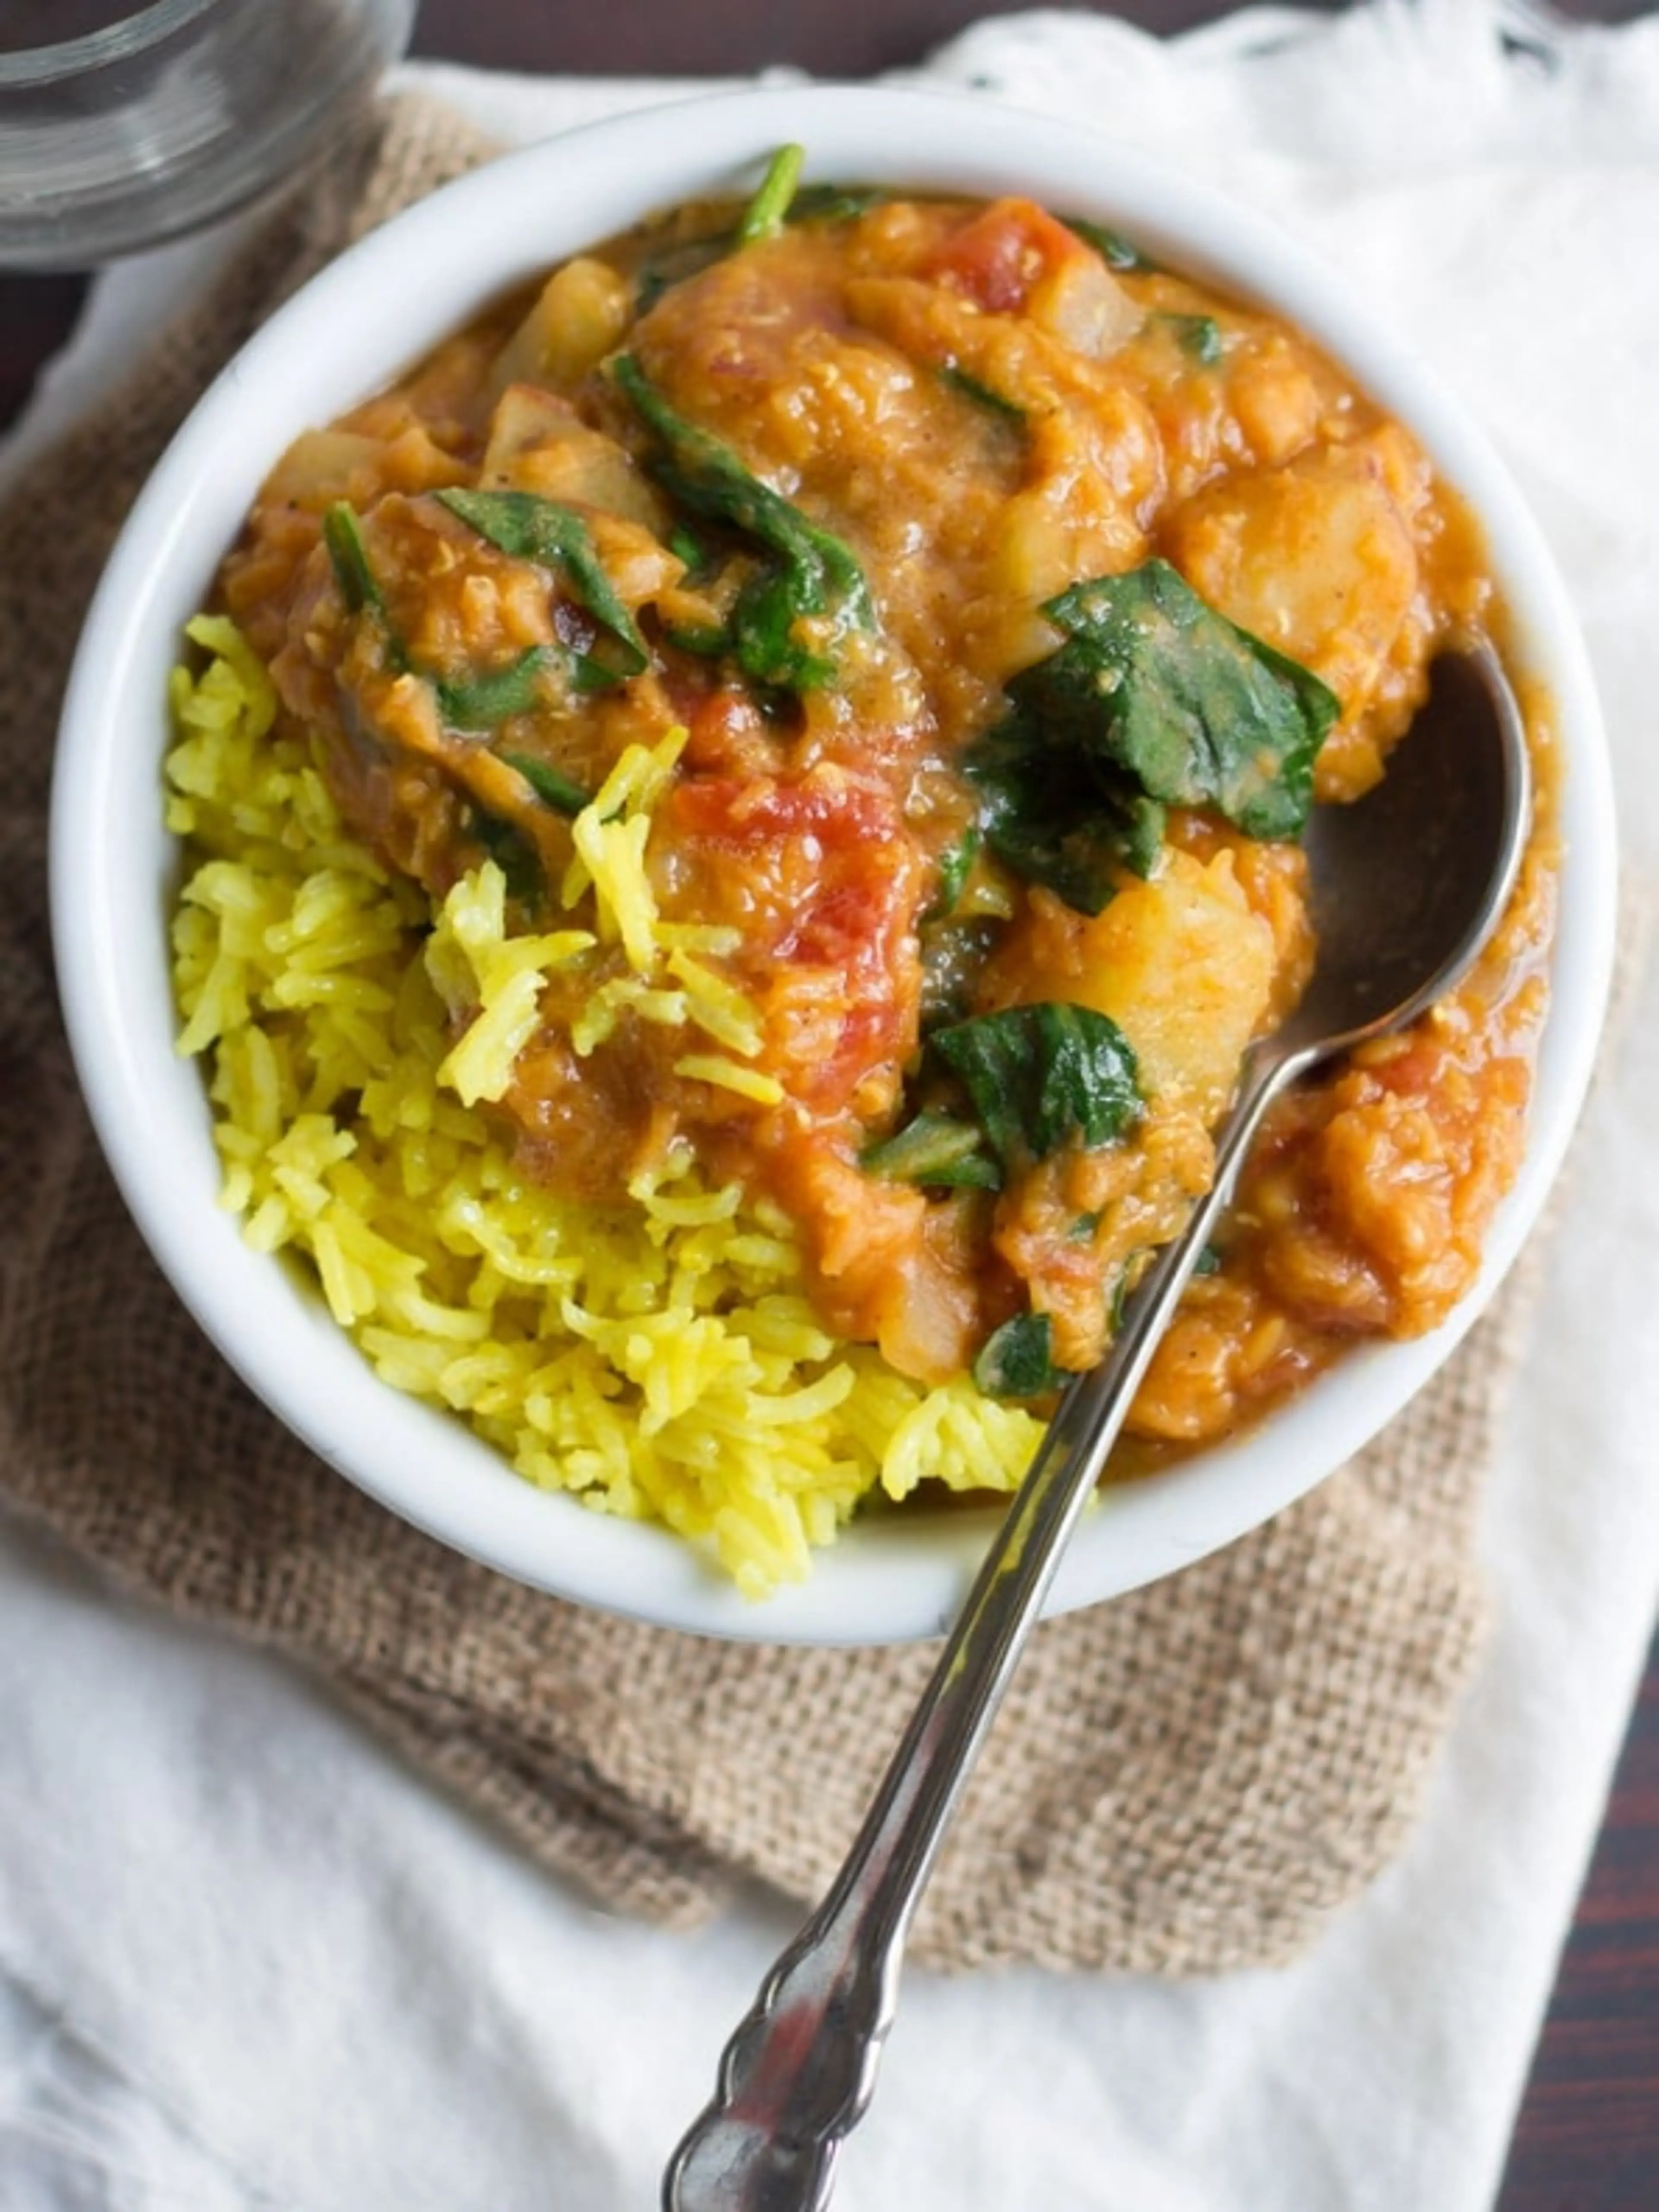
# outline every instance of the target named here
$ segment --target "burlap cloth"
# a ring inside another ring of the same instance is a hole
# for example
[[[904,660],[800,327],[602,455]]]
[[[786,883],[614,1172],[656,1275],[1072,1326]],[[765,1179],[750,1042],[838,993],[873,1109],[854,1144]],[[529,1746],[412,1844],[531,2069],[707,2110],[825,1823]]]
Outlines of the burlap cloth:
[[[849,1653],[725,1644],[631,1625],[534,1594],[452,1554],[392,1517],[296,1445],[224,1367],[159,1275],[116,1196],[80,1101],[56,1008],[47,933],[46,808],[58,704],[82,612],[111,541],[155,457],[210,376],[277,301],[342,244],[488,150],[447,111],[411,97],[393,104],[291,208],[272,218],[206,301],[118,376],[99,410],[26,473],[0,518],[0,1491],[16,1512],[51,1528],[131,1591],[304,1659],[422,1769],[498,1819],[538,1860],[609,1905],[684,1927],[750,1877],[805,1901],[831,1875],[933,1660],[925,1645]],[[1272,1524],[1175,1578],[1041,1630],[977,1773],[921,1914],[917,1953],[951,1968],[1016,1960],[1188,1975],[1288,1959],[1383,1867],[1403,1839],[1478,1643],[1482,1613],[1474,1523],[1520,1297],[1513,1285],[1452,1363],[1376,1445]]]

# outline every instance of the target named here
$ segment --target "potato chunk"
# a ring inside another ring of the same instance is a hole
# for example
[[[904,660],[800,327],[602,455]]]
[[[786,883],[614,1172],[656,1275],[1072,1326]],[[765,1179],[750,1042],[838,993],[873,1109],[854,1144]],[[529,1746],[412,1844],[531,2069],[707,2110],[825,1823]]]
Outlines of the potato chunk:
[[[502,349],[491,372],[490,385],[497,393],[518,380],[542,383],[562,391],[573,391],[620,340],[629,325],[632,309],[630,289],[625,279],[605,262],[581,255],[562,265],[549,279],[527,314]]]
[[[1346,722],[1357,721],[1376,693],[1418,590],[1418,558],[1409,520],[1381,453],[1370,442],[1310,450],[1278,471],[1231,477],[1186,503],[1170,523],[1166,550],[1200,595],[1234,621],[1314,671],[1338,695]]]
[[[1091,1007],[1116,1020],[1137,1053],[1143,1087],[1156,1114],[1194,1114],[1207,1125],[1218,1120],[1232,1095],[1243,1053],[1269,1018],[1277,965],[1273,930],[1249,904],[1235,876],[1231,854],[1223,851],[1207,862],[1171,848],[1152,880],[1129,884],[1096,917],[1079,914],[1042,890],[1034,891],[1026,921],[994,960],[984,980],[987,1006],[1055,998]]]
[[[514,384],[503,392],[493,411],[478,482],[484,489],[526,489],[544,498],[602,510],[651,530],[665,531],[668,526],[664,503],[623,447],[583,422],[568,402],[529,386]]]

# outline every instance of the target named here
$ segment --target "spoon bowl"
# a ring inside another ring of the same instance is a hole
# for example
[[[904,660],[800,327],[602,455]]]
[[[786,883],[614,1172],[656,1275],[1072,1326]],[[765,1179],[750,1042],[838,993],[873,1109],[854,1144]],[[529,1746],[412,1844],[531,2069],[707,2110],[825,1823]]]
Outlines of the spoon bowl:
[[[1311,916],[1320,955],[1310,987],[1275,1041],[1280,1050],[1314,1045],[1322,1059],[1410,1022],[1455,983],[1486,940],[1513,889],[1529,822],[1531,781],[1524,730],[1515,696],[1490,645],[1481,640],[1434,663],[1430,694],[1380,782],[1354,805],[1315,808],[1307,834]],[[1489,743],[1470,742],[1475,730],[1486,731]]]
[[[1102,1474],[1139,1383],[1216,1223],[1268,1106],[1289,1085],[1329,1059],[1407,1024],[1457,983],[1478,956],[1515,889],[1530,822],[1532,783],[1522,718],[1497,656],[1484,641],[1437,663],[1431,694],[1374,789],[1352,805],[1316,810],[1308,839],[1318,954],[1314,975],[1295,1013],[1246,1054],[1236,1099],[1218,1137],[1214,1183],[1128,1298],[1117,1335],[1100,1366],[1071,1383],[992,1545],[854,1844],[827,1898],[775,1965],[723,2054],[715,2096],[678,2146],[664,2182],[664,2212],[818,2212],[830,2203],[838,2147],[869,2105],[884,2040],[895,2015],[903,1943],[950,1819],[1041,1610],[1064,1547]]]

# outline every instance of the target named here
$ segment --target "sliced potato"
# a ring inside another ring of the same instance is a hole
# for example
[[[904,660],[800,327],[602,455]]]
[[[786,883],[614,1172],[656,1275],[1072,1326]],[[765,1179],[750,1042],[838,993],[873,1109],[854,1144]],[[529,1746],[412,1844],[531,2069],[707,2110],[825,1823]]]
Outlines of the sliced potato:
[[[1231,854],[1223,852],[1206,862],[1171,848],[1152,880],[1129,884],[1095,917],[1080,915],[1040,889],[1032,894],[1026,919],[993,961],[984,981],[987,1005],[1055,999],[1089,1006],[1116,1021],[1136,1051],[1143,1087],[1156,1113],[1193,1111],[1209,1125],[1220,1116],[1231,1096],[1243,1053],[1270,1018],[1276,963],[1273,932],[1250,906],[1236,878]]]
[[[1025,307],[1032,321],[1086,357],[1105,360],[1139,331],[1144,319],[1143,311],[1091,249],[1060,258],[1034,286]]]
[[[667,527],[665,506],[624,448],[581,420],[568,401],[529,385],[514,384],[502,393],[495,408],[478,481],[484,489],[525,489],[550,499],[600,510],[658,533]]]
[[[377,474],[388,450],[386,441],[379,437],[338,428],[305,430],[289,447],[267,479],[261,495],[262,504],[299,506],[320,513],[337,500],[350,497]]]
[[[1419,588],[1418,557],[1412,529],[1383,453],[1367,441],[1311,450],[1275,471],[1232,477],[1177,510],[1164,550],[1201,597],[1239,624],[1311,669],[1337,694],[1347,720],[1359,717],[1376,690]]]
[[[530,311],[502,349],[490,372],[489,388],[499,392],[515,381],[530,380],[572,391],[620,341],[631,319],[631,295],[627,281],[605,262],[583,255],[563,264],[549,278]]]

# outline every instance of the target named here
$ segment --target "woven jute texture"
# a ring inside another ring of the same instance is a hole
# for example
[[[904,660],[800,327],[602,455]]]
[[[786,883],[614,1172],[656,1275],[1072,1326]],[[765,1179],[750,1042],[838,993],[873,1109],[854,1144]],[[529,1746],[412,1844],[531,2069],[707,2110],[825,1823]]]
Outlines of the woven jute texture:
[[[633,1626],[536,1595],[443,1550],[387,1515],[297,1446],[225,1369],[154,1268],[107,1177],[79,1099],[56,1008],[46,927],[46,812],[56,715],[73,641],[105,554],[149,465],[209,376],[280,298],[343,242],[486,151],[450,114],[412,99],[392,106],[252,245],[191,318],[117,376],[100,410],[27,474],[0,516],[0,1476],[9,1504],[173,1612],[283,1649],[320,1672],[420,1767],[501,1820],[539,1861],[612,1905],[685,1926],[753,1878],[806,1900],[831,1874],[933,1660],[926,1646],[840,1653],[728,1645]],[[1474,1519],[1516,1310],[1512,1291],[1436,1382],[1374,1447],[1272,1524],[1174,1579],[1040,1631],[989,1745],[924,1906],[916,1950],[955,1968],[1010,1960],[1190,1974],[1287,1959],[1379,1870],[1402,1841],[1480,1636]]]

